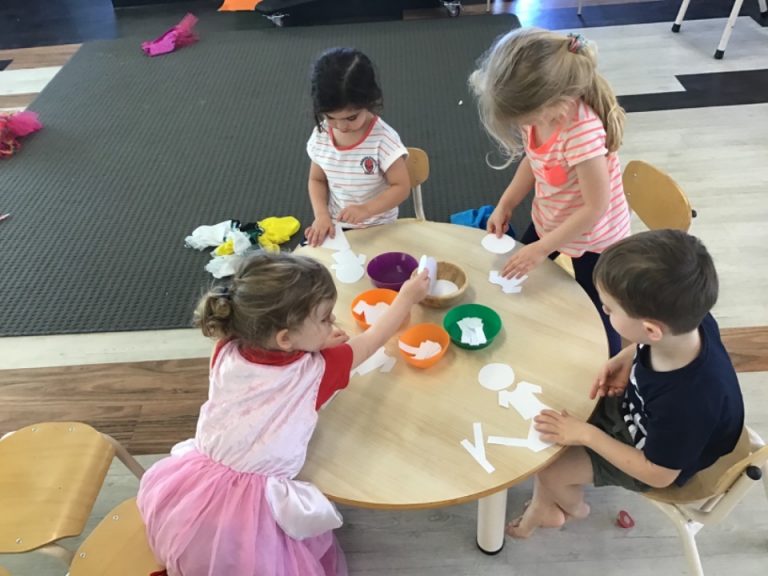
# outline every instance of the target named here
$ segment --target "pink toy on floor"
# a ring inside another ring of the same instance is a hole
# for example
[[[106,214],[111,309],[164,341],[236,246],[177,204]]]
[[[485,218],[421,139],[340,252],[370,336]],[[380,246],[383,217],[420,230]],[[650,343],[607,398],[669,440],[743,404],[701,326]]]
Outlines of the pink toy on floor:
[[[163,35],[152,41],[143,42],[141,46],[142,50],[148,55],[152,57],[162,55],[173,51],[198,41],[198,36],[193,32],[193,28],[199,19],[189,12],[179,23],[168,30]]]
[[[39,130],[43,127],[38,118],[37,113],[30,111],[24,111],[11,114],[0,114],[0,158],[10,157],[21,147],[20,138],[24,137]]]

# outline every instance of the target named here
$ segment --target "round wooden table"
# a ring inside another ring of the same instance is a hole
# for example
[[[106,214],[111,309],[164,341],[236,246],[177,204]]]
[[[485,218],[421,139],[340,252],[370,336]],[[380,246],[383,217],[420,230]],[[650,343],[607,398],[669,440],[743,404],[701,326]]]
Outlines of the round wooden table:
[[[590,387],[608,355],[606,336],[597,312],[586,294],[567,273],[548,260],[531,272],[520,294],[505,294],[488,280],[490,270],[500,270],[509,255],[494,255],[480,246],[484,231],[456,225],[403,219],[394,224],[346,232],[353,251],[369,258],[388,251],[404,251],[418,258],[424,254],[459,264],[468,274],[469,286],[461,303],[475,302],[489,306],[500,314],[504,328],[488,348],[471,352],[452,345],[437,365],[423,370],[408,365],[399,354],[396,335],[386,345],[387,353],[399,359],[392,371],[353,376],[347,389],[323,409],[300,477],[311,482],[336,502],[367,508],[414,509],[447,506],[479,499],[478,546],[490,554],[503,548],[507,488],[524,480],[556,458],[562,448],[555,446],[537,453],[525,448],[484,444],[487,458],[496,470],[490,474],[460,445],[463,439],[474,442],[473,423],[481,422],[483,435],[526,438],[530,425],[514,408],[500,407],[497,393],[480,386],[477,373],[486,364],[496,362],[512,365],[518,382],[524,380],[543,387],[539,400],[556,409],[567,408],[576,418],[587,419],[596,404],[587,397]],[[335,309],[338,324],[352,336],[360,332],[351,315],[350,304],[355,295],[373,287],[367,275],[354,284],[337,283],[338,299]],[[415,305],[409,323],[432,322],[440,324],[447,310]],[[313,257],[331,267],[333,251],[322,248],[300,247],[297,253]]]

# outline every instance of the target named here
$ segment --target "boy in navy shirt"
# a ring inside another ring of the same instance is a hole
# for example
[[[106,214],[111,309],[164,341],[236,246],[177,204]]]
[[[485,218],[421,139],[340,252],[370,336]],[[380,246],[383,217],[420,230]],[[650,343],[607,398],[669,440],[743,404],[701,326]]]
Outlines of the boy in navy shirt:
[[[709,312],[718,297],[718,279],[711,257],[699,239],[677,230],[657,230],[628,237],[603,252],[594,271],[594,281],[613,326],[623,338],[636,343],[610,359],[597,378],[590,395],[601,399],[589,422],[582,422],[563,412],[546,410],[534,419],[543,439],[570,447],[559,459],[536,475],[533,498],[523,515],[506,526],[508,535],[523,539],[540,527],[560,527],[569,517],[584,518],[591,512],[583,497],[583,485],[616,485],[637,491],[682,484],[735,447],[743,428],[744,410],[742,397],[734,368],[721,341],[717,323]]]

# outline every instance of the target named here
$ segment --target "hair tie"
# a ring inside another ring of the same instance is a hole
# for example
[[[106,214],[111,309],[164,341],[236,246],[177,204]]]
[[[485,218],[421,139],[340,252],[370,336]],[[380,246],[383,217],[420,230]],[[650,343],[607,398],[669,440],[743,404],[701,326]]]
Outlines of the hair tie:
[[[231,300],[231,293],[229,287],[225,286],[219,286],[217,292],[213,294],[213,296],[219,298],[223,298],[227,300]]]
[[[569,40],[568,50],[572,53],[576,54],[580,53],[588,46],[589,42],[582,34],[578,33],[571,33],[567,34]]]

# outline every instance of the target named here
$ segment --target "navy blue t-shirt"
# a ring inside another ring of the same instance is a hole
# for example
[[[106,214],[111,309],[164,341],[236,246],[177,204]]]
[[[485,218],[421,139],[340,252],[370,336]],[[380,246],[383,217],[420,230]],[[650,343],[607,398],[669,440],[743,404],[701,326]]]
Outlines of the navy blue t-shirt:
[[[718,325],[709,313],[700,325],[701,349],[697,358],[685,367],[670,372],[657,372],[651,369],[650,355],[651,347],[638,344],[628,385],[622,403],[622,412],[636,448],[642,450],[648,460],[657,465],[681,471],[675,483],[681,486],[694,474],[715,462],[719,457],[732,451],[742,432],[744,417],[743,400],[734,368],[721,340]]]

